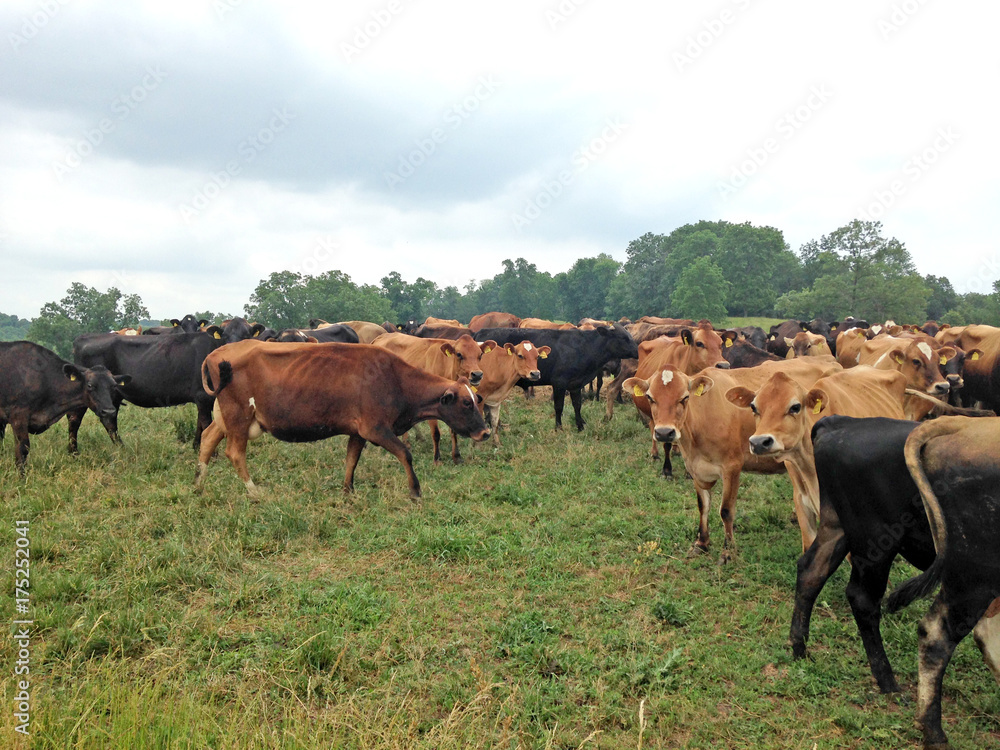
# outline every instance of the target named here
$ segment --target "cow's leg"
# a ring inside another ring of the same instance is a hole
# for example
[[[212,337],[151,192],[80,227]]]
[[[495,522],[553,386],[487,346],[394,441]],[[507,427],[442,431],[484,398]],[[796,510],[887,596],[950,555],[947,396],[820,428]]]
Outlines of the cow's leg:
[[[578,431],[582,431],[586,423],[585,422],[582,417],[582,388],[569,391],[571,400],[574,410],[576,426]]]
[[[613,417],[614,409],[614,405],[616,401],[620,396],[622,392],[622,384],[627,377],[624,377],[624,367],[623,370],[609,385],[605,393],[606,409],[605,420],[610,421]]]
[[[735,548],[733,529],[735,514],[735,506],[740,482],[741,466],[737,465],[735,468],[724,472],[723,477],[723,489],[720,514],[724,527],[725,537],[723,552],[720,556],[719,564],[725,564],[731,561],[733,552]]]
[[[500,404],[495,404],[497,405],[488,407],[489,411],[488,419],[491,427],[493,443],[495,447],[500,447],[499,431],[500,413]]]
[[[463,459],[460,453],[458,438],[454,430],[450,430],[451,434],[452,452],[452,456],[454,464],[459,464],[463,462]]]
[[[5,436],[6,428],[8,423],[6,417],[0,413],[0,442],[1,444]]]
[[[78,409],[67,413],[68,433],[68,452],[71,454],[78,454],[78,432],[87,409],[85,406],[83,409]]]
[[[204,431],[212,421],[212,414],[214,403],[214,398],[200,400],[196,403],[198,411],[196,429],[193,444],[195,450],[199,449]]]
[[[709,548],[709,515],[711,500],[711,490],[715,483],[714,481],[706,483],[695,480],[694,482],[696,491],[699,513],[699,526],[698,537],[689,554],[695,554],[707,552]]]
[[[30,450],[30,440],[28,428],[28,419],[21,420],[15,418],[10,422],[15,441],[15,463],[21,477],[24,478],[27,458]]]
[[[882,693],[900,692],[900,689],[885,651],[880,629],[881,611],[881,599],[885,592],[892,561],[895,555],[885,554],[882,559],[872,560],[860,556],[852,557],[852,571],[846,592],[869,662],[874,677]]]
[[[346,455],[345,478],[343,488],[344,492],[349,493],[354,491],[354,473],[361,454],[366,444],[366,440],[359,435],[353,434],[349,436]]]
[[[240,429],[230,424],[226,421],[230,432],[226,435],[227,444],[225,453],[235,469],[238,475],[244,482],[251,497],[257,496],[257,489],[248,472],[246,460],[246,455],[248,440],[248,433],[246,429]],[[202,436],[198,435],[199,443]]]
[[[1000,599],[996,599],[991,605],[988,611],[979,621],[974,628],[973,633],[976,643],[983,655],[984,660],[996,679],[1000,683],[1000,614],[995,613],[990,617],[990,612],[1000,607]]]
[[[555,429],[560,430],[562,429],[562,415],[566,393],[565,389],[553,386],[553,400],[555,416]]]
[[[433,463],[436,465],[440,464],[441,460],[440,451],[440,437],[441,435],[437,420],[427,420],[431,433],[433,448]]]
[[[803,658],[806,654],[806,643],[808,639],[811,616],[815,602],[829,577],[835,572],[846,555],[847,544],[838,516],[831,506],[822,508],[822,518],[816,539],[798,560],[794,610],[791,623],[790,640],[794,658]]]
[[[919,668],[917,722],[923,731],[925,749],[942,750],[949,747],[946,736],[941,725],[941,694],[944,673],[957,645],[968,633],[986,610],[989,601],[982,602],[982,606],[974,606],[966,599],[945,604],[946,589],[942,587],[927,613],[918,626],[919,644],[918,648]]]
[[[200,491],[208,468],[208,464],[212,459],[219,443],[226,437],[222,428],[218,423],[213,421],[206,429],[203,433],[196,470],[195,481],[195,490]]]
[[[411,499],[419,499],[421,495],[420,485],[412,464],[412,455],[403,443],[387,428],[381,428],[364,437],[369,441],[384,448],[391,453],[402,463],[407,475]]]

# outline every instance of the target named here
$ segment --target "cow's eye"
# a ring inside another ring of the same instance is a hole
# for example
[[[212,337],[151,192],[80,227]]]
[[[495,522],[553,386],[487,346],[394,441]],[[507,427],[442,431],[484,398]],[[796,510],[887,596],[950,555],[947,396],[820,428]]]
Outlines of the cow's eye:
[[[689,395],[685,395],[684,397],[680,399],[679,404],[682,406],[686,406],[687,403],[689,399]]]
[[[913,364],[917,367],[920,367],[922,364],[921,360],[916,358],[912,360]]]
[[[698,341],[695,345],[700,348],[705,348],[705,346],[703,342]]]
[[[759,416],[759,413],[755,404],[755,403],[751,402],[750,404],[750,408],[752,412],[755,416]]]
[[[795,415],[801,412],[802,407],[800,403],[795,403],[790,406],[789,410],[789,414]]]
[[[649,404],[655,404],[656,402],[647,392],[646,397]]]

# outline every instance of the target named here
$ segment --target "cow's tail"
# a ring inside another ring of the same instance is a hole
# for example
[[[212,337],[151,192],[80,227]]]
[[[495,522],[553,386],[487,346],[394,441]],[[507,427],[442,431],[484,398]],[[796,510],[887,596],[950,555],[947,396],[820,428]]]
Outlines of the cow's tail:
[[[206,359],[203,365],[202,371],[203,389],[210,395],[214,397],[226,387],[232,380],[233,375],[231,363],[226,360],[220,361],[218,365],[218,388],[213,385],[212,375],[209,361]]]
[[[922,460],[924,447],[933,439],[953,433],[961,428],[961,421],[944,418],[925,423],[912,432],[905,443],[904,454],[907,467],[921,495],[935,545],[936,557],[927,570],[897,586],[887,599],[886,608],[888,612],[894,612],[908,605],[917,599],[928,596],[937,588],[941,579],[946,551],[947,530],[939,501],[924,469]]]

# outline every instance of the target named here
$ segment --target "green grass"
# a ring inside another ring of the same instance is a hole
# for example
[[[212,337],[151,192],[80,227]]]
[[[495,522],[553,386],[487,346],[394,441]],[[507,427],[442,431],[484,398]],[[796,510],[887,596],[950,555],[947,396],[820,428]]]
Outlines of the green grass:
[[[585,403],[586,430],[557,432],[545,390],[531,403],[517,395],[505,406],[503,447],[463,446],[465,464],[432,466],[427,428],[410,433],[424,499],[409,501],[403,470],[391,455],[370,446],[361,457],[353,496],[342,494],[345,438],[292,446],[265,437],[251,444],[248,464],[262,496],[252,502],[224,456],[212,463],[203,495],[192,493],[195,454],[177,439],[195,419],[191,408],[148,411],[125,405],[121,417],[124,446],[115,450],[91,414],[83,423],[80,457],[67,456],[64,423],[33,439],[27,480],[17,479],[9,434],[0,451],[0,497],[7,521],[0,526],[4,618],[13,621],[14,520],[29,520],[32,563],[31,748],[888,748],[917,746],[912,704],[877,694],[844,594],[846,569],[832,577],[814,614],[809,661],[792,662],[787,644],[799,540],[785,477],[745,477],[737,510],[738,554],[729,566],[716,565],[722,533],[716,507],[712,514],[713,555],[686,558],[696,528],[696,500],[689,480],[663,481],[648,456],[648,433],[625,407],[604,424],[603,404]],[[1000,697],[970,638],[961,644],[946,677],[945,724],[956,749],[995,746],[1000,736]],[[909,700],[915,698],[916,624],[925,603],[888,618],[883,627],[888,652]],[[19,746],[13,728],[14,644],[0,641],[4,703],[0,747]]]

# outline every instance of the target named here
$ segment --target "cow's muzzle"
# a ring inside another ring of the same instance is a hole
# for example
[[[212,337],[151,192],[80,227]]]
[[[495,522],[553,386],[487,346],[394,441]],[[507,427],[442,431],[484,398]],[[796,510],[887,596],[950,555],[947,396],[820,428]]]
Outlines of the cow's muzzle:
[[[657,426],[654,430],[654,436],[657,441],[670,444],[674,443],[677,440],[678,434],[676,429],[672,427],[661,427]]]
[[[766,435],[757,435],[751,436],[749,440],[751,452],[756,455],[765,455],[775,451],[775,440],[773,436],[765,434]]]

